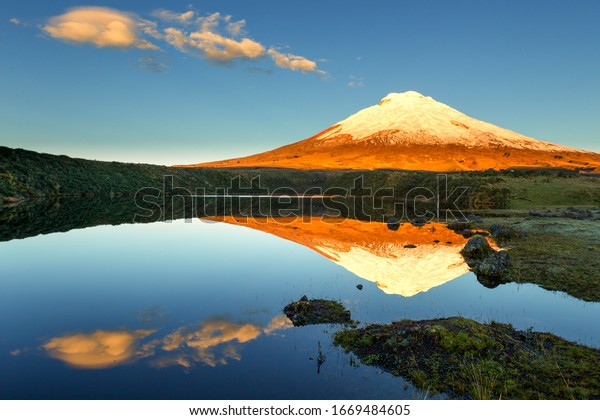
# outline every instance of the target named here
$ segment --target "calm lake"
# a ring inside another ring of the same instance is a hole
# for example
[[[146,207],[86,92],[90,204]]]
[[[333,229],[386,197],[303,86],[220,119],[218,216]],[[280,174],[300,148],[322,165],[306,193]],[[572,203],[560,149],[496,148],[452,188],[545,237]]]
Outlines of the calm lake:
[[[441,225],[403,226],[391,232],[384,223],[316,219],[303,222],[286,219],[245,221],[235,218],[127,224],[131,219],[126,211],[114,221],[115,208],[94,209],[104,215],[86,224],[87,212],[76,212],[82,220],[74,221],[68,206],[42,212],[24,211],[18,214],[19,223],[4,213],[0,253],[0,399],[383,399],[422,398],[422,394],[402,379],[373,367],[365,366],[332,344],[332,335],[340,326],[329,325],[292,327],[281,308],[302,296],[340,300],[352,313],[352,318],[362,323],[387,322],[402,319],[426,319],[459,315],[481,321],[511,322],[516,328],[548,332],[591,346],[600,347],[600,304],[582,302],[565,294],[546,291],[534,285],[505,284],[488,290],[466,269],[458,253],[462,246],[460,237]],[[319,353],[326,358],[322,366],[317,363]],[[68,219],[59,215],[63,210],[72,217]]]

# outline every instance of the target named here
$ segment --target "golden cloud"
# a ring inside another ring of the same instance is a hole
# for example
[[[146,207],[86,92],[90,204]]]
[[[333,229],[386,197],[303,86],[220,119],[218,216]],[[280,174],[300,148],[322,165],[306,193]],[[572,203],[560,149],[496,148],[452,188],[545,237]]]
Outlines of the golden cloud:
[[[181,30],[176,28],[171,27],[164,30],[165,36],[165,40],[173,46],[182,51],[187,53],[192,52],[199,52],[206,58],[215,61],[225,62],[240,58],[254,59],[263,56],[265,52],[265,48],[259,43],[248,38],[244,38],[238,41],[210,31],[201,31],[193,32],[188,35]]]
[[[51,37],[80,44],[88,43],[98,47],[133,48],[157,50],[158,47],[140,37],[138,33],[138,21],[133,15],[109,8],[101,7],[79,7],[70,10],[62,15],[51,18],[43,28]]]
[[[296,71],[311,72],[322,74],[326,74],[326,72],[317,69],[317,65],[315,61],[310,60],[302,56],[279,52],[276,48],[271,48],[267,51],[277,66],[288,69]]]
[[[190,38],[196,42],[196,46],[203,51],[204,56],[210,60],[221,61],[227,61],[239,58],[257,58],[263,56],[265,52],[265,48],[259,43],[248,38],[244,38],[239,41],[211,32],[195,32],[190,34]]]
[[[200,56],[213,62],[226,63],[238,59],[259,59],[269,55],[277,66],[295,71],[310,72],[326,76],[327,73],[317,68],[317,63],[302,56],[281,52],[274,48],[267,49],[263,44],[248,37],[244,37],[246,21],[243,19],[235,21],[231,15],[222,15],[218,12],[199,17],[193,9],[180,13],[164,9],[157,9],[151,14],[161,22],[169,22],[170,26],[162,29],[157,21],[143,19],[136,15],[111,8],[94,6],[73,8],[61,15],[50,18],[42,28],[51,37],[78,44],[91,44],[101,48],[108,47],[128,49],[133,48],[148,50],[160,50],[160,48],[143,37],[164,41],[184,53]],[[16,24],[21,23],[17,18],[9,20]],[[186,30],[193,24],[196,30]],[[152,67],[150,71],[161,72]],[[139,66],[145,70],[147,66]]]

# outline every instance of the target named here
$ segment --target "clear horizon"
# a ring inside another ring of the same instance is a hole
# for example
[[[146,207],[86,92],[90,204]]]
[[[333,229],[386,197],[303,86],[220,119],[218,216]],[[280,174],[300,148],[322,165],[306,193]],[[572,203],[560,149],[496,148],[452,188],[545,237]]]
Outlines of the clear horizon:
[[[250,2],[220,1],[147,1],[45,2],[33,0],[5,6],[0,31],[1,145],[88,159],[165,164],[184,164],[246,156],[305,139],[356,112],[374,104],[390,92],[419,91],[470,116],[537,139],[600,153],[600,121],[597,117],[600,104],[598,2],[510,1],[499,4],[399,1],[341,3],[308,1],[294,4],[263,0]]]

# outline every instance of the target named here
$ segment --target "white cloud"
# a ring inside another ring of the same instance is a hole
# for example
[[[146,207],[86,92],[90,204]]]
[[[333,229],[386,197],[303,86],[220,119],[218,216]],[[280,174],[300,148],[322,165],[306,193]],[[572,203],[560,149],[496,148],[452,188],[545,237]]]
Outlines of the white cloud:
[[[245,31],[246,23],[244,19],[236,20],[230,15],[223,15],[218,12],[199,17],[194,9],[179,13],[164,9],[155,10],[152,14],[158,21],[143,19],[133,14],[105,7],[76,7],[59,16],[51,17],[42,29],[54,38],[79,44],[91,44],[98,47],[133,48],[149,50],[161,50],[158,46],[150,42],[145,37],[165,42],[184,53],[203,57],[213,62],[226,63],[239,59],[244,60],[254,60],[270,56],[276,66],[294,71],[311,72],[327,78],[328,73],[318,68],[317,62],[323,62],[327,60],[318,60],[314,61],[302,56],[281,52],[276,48],[267,48],[261,43],[247,36]],[[138,66],[146,70],[162,73],[164,66],[158,66],[158,61],[149,61],[140,61]],[[19,19],[13,18],[11,22],[20,25]],[[166,28],[162,27],[161,22],[169,22]]]
[[[170,44],[176,48],[184,52],[187,52],[187,46],[192,46],[191,42],[185,34],[180,30],[176,28],[169,27],[164,30],[165,40]]]
[[[16,18],[12,18],[8,20],[10,21],[9,22],[14,24],[17,25],[21,25],[22,23],[20,19]]]
[[[265,48],[259,43],[248,38],[244,38],[239,41],[211,32],[195,32],[190,34],[190,38],[196,42],[196,47],[203,51],[204,56],[210,60],[221,61],[229,61],[238,58],[257,58],[263,56],[265,52]]]
[[[244,27],[245,29],[246,22],[244,19],[237,21],[231,21],[232,17],[230,16],[226,16],[225,18],[226,24],[226,29],[229,34],[234,37],[237,37],[244,34],[245,32]]]
[[[164,36],[160,32],[158,28],[158,24],[156,22],[144,19],[140,19],[138,23],[138,27],[143,33],[156,39],[164,39]]]
[[[325,75],[327,72],[317,69],[317,65],[315,61],[310,60],[302,56],[279,52],[276,48],[269,48],[268,52],[274,61],[276,65],[282,68],[285,68],[296,71],[313,72]]]
[[[188,34],[182,30],[174,27],[169,27],[164,30],[165,38],[167,42],[181,51],[188,53],[198,53],[210,60],[220,62],[227,62],[236,59],[255,59],[265,55],[265,47],[260,43],[249,38],[236,39],[232,37],[227,37],[218,33],[217,29],[221,21],[238,25],[232,30],[241,32],[243,25],[238,22],[232,22],[229,16],[222,18],[219,13],[214,13],[208,16],[198,18],[197,22],[199,26],[199,30]]]
[[[100,47],[133,48],[158,50],[158,47],[139,36],[138,31],[139,20],[134,15],[104,7],[78,7],[70,10],[62,15],[51,18],[43,28],[51,37],[80,44],[88,43]]]
[[[198,17],[197,22],[200,28],[200,32],[211,32],[215,31],[218,26],[221,19],[221,14],[217,12],[204,17]]]
[[[364,79],[360,77],[352,76],[350,76],[349,81],[346,85],[350,88],[360,88],[365,87]]]
[[[152,13],[153,16],[165,21],[170,22],[178,22],[185,25],[189,24],[195,16],[195,12],[192,10],[182,13],[173,12],[168,10],[162,9],[158,9]]]

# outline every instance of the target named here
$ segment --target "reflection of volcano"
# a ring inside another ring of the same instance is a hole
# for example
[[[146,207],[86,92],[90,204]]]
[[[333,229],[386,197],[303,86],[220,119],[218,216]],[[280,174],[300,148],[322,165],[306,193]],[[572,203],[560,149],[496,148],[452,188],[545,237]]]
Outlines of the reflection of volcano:
[[[351,219],[313,219],[309,222],[303,222],[301,218],[266,219],[229,217],[213,219],[262,231],[300,244],[318,252],[360,277],[376,283],[385,293],[412,296],[447,282],[469,271],[460,253],[467,240],[462,236],[446,228],[443,224],[431,223],[421,227],[404,224],[396,231],[390,231],[384,223],[367,223]]]

